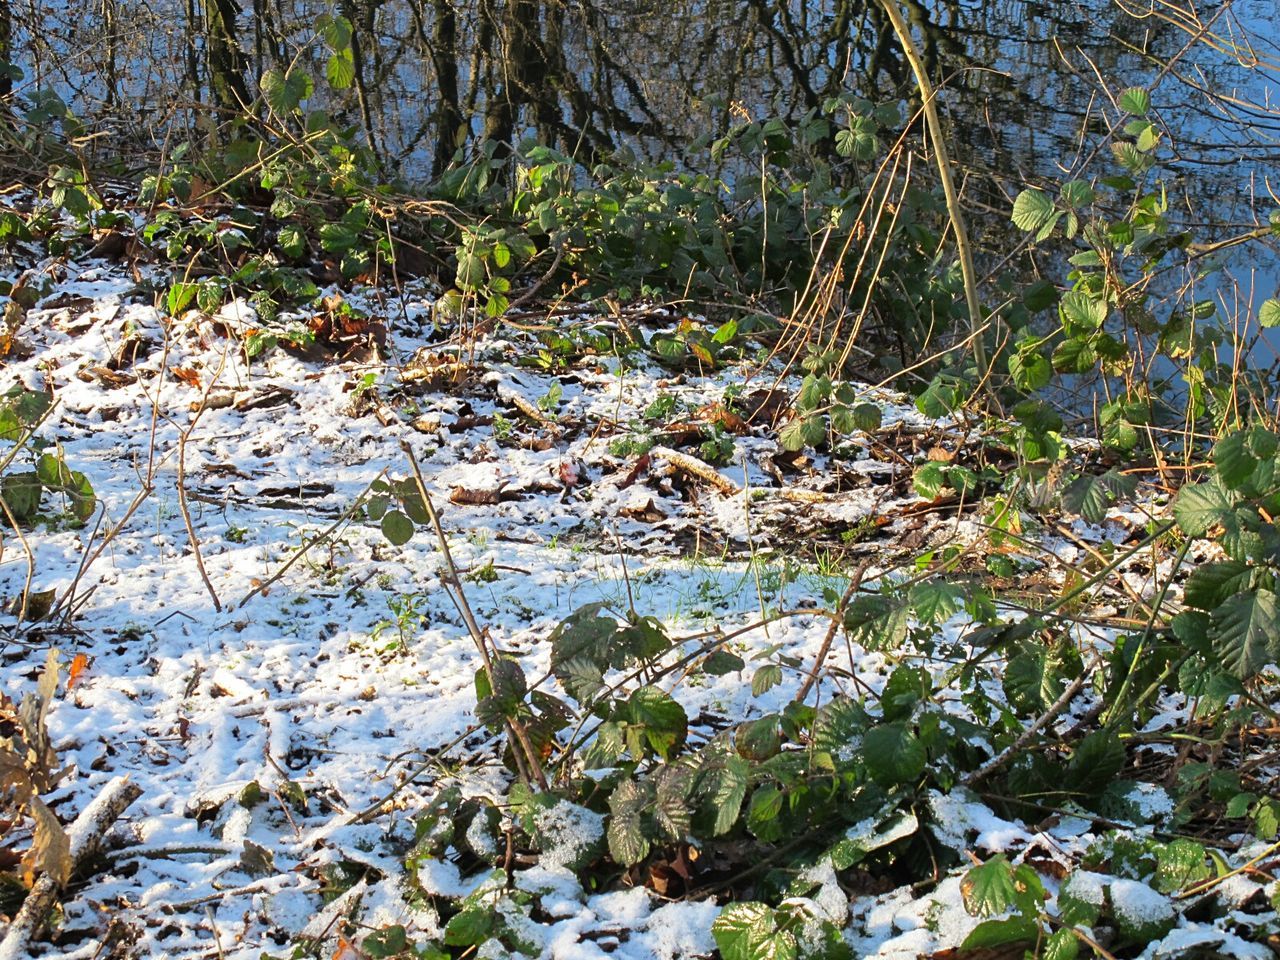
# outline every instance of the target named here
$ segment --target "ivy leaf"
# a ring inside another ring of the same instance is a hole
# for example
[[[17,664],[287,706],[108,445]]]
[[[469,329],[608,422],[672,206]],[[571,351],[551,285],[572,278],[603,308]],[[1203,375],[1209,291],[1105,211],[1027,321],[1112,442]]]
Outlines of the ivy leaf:
[[[863,743],[863,760],[872,779],[884,786],[913,783],[923,774],[927,761],[927,753],[923,745],[912,731],[903,723],[887,723],[873,728],[865,735]]]
[[[1269,589],[1240,592],[1220,605],[1211,614],[1213,647],[1223,666],[1234,676],[1242,680],[1251,678],[1268,665],[1280,659],[1280,610],[1275,593]]]

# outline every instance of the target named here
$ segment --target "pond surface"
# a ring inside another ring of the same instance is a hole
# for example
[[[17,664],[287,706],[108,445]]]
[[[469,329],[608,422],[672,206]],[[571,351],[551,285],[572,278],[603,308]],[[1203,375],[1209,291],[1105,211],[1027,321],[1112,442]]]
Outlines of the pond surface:
[[[873,100],[896,100],[911,90],[910,74],[878,2],[859,0],[360,0],[244,0],[240,10],[233,0],[13,0],[15,59],[25,68],[27,86],[53,86],[83,113],[108,113],[146,127],[187,103],[255,92],[263,71],[296,62],[322,77],[326,53],[314,34],[319,14],[340,12],[355,24],[357,87],[334,107],[366,129],[388,167],[423,177],[439,171],[459,142],[487,134],[508,141],[531,135],[584,159],[602,157],[623,146],[649,159],[679,158],[688,142],[746,117],[795,116],[846,90]],[[1016,178],[1080,160],[1080,136],[1102,128],[1108,86],[1158,83],[1154,101],[1186,161],[1221,166],[1245,154],[1258,164],[1280,161],[1280,7],[1273,0],[1197,3],[1197,20],[1177,12],[1192,0],[1081,0],[1074,2],[1011,0],[912,1],[904,4],[944,98],[959,152],[976,166]],[[1217,52],[1189,35],[1198,28],[1213,33]],[[1231,43],[1257,64],[1232,56]]]
[[[327,53],[315,32],[319,15],[339,12],[355,24],[355,86],[335,97],[320,83],[313,99],[364,132],[389,172],[420,182],[440,172],[457,150],[486,137],[511,143],[531,137],[590,162],[622,149],[646,160],[684,162],[689,144],[746,118],[797,117],[845,91],[876,101],[902,100],[914,93],[911,75],[878,0],[337,0],[135,0],[11,0],[14,58],[27,74],[16,88],[53,87],[82,115],[112,119],[125,132],[159,144],[168,123],[195,124],[201,114],[252,96],[264,71],[292,63],[322,78]],[[997,235],[1007,230],[1010,199],[1028,181],[1110,173],[1106,162],[1086,164],[1118,112],[1110,101],[1126,84],[1148,86],[1174,158],[1171,194],[1184,219],[1223,236],[1264,216],[1279,203],[1280,141],[1280,6],[1273,0],[1202,3],[1195,0],[902,0],[941,93],[968,199]],[[1272,262],[1241,265],[1241,295],[1274,296],[1278,280]]]

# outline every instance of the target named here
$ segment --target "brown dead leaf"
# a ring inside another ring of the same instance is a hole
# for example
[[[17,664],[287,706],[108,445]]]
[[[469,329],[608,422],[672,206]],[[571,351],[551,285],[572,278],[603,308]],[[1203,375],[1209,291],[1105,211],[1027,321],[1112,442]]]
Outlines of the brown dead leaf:
[[[505,486],[489,489],[475,489],[456,486],[450,493],[450,502],[460,505],[494,505],[506,500],[516,499],[520,494],[516,491],[507,491]]]
[[[28,887],[33,883],[36,871],[52,876],[60,886],[65,884],[71,872],[70,840],[64,828],[50,809],[39,798],[31,797],[28,807],[34,822],[35,828],[31,845],[24,860],[23,874]]]
[[[721,402],[715,402],[698,409],[697,414],[710,424],[719,426],[726,431],[738,435],[745,433],[749,428],[746,419],[737,413],[728,409]]]
[[[171,366],[168,371],[177,379],[196,389],[200,389],[202,385],[201,379],[199,373],[191,367],[181,367]]]
[[[955,453],[940,446],[935,445],[928,450],[927,457],[928,461],[945,463],[952,461],[955,457]]]
[[[625,489],[635,483],[639,477],[648,471],[651,461],[650,455],[646,453],[640,456],[636,461],[623,479],[618,485],[618,489]]]
[[[653,524],[665,519],[667,515],[655,506],[651,497],[644,505],[624,507],[619,512],[620,516],[642,522]]]

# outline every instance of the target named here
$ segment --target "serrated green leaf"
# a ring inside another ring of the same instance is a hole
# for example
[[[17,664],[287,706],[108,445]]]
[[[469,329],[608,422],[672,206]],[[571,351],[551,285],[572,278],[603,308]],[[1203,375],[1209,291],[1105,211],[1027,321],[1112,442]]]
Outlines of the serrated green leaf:
[[[1229,494],[1215,479],[1207,482],[1186,485],[1182,487],[1173,505],[1174,516],[1183,533],[1191,537],[1201,537],[1216,526],[1229,524],[1234,518],[1233,502]]]
[[[1273,328],[1280,325],[1280,299],[1269,298],[1260,305],[1258,312],[1258,325],[1264,328]]]
[[[1055,214],[1055,208],[1052,198],[1043,191],[1036,188],[1029,188],[1022,191],[1015,200],[1011,217],[1016,226],[1027,232],[1040,230]]]
[[[765,664],[754,672],[751,683],[752,696],[759,697],[782,681],[781,667],[776,664]]]
[[[1133,116],[1144,116],[1150,111],[1151,105],[1150,94],[1146,89],[1134,86],[1125,90],[1119,98],[1119,105],[1122,110]]]
[[[863,740],[863,761],[871,778],[883,786],[915,783],[922,775],[927,762],[927,752],[915,734],[906,724],[898,722],[882,724],[869,730]]]
[[[1275,593],[1270,590],[1258,589],[1237,594],[1220,605],[1211,614],[1213,647],[1223,667],[1236,678],[1243,680],[1253,677],[1268,665],[1280,659],[1280,610]]]
[[[965,908],[971,915],[989,917],[1002,913],[1016,903],[1018,894],[1014,879],[1013,868],[1006,856],[1000,854],[981,864],[970,869],[961,881],[960,887]]]

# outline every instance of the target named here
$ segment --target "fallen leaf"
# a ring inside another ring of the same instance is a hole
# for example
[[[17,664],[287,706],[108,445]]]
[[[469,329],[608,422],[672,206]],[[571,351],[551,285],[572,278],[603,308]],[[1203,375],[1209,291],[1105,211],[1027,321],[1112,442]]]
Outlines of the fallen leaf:
[[[201,379],[197,371],[189,367],[170,367],[169,370],[174,377],[194,388],[199,389],[202,385]]]
[[[83,653],[77,653],[73,659],[70,665],[67,678],[66,689],[69,691],[77,684],[89,666],[89,658]]]
[[[647,452],[638,458],[622,481],[618,485],[618,489],[625,489],[635,483],[639,477],[648,471],[651,461],[650,455]]]

